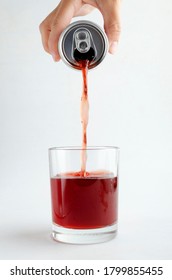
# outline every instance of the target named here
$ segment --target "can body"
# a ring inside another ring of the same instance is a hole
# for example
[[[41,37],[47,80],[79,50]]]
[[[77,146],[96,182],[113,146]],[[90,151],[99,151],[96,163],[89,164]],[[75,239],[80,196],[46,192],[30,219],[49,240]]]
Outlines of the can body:
[[[78,21],[69,25],[62,33],[59,39],[58,48],[61,59],[69,66],[75,69],[81,70],[79,60],[89,60],[89,64],[88,69],[94,68],[100,64],[104,58],[107,52],[108,48],[108,40],[106,35],[102,29],[96,24],[90,21]]]

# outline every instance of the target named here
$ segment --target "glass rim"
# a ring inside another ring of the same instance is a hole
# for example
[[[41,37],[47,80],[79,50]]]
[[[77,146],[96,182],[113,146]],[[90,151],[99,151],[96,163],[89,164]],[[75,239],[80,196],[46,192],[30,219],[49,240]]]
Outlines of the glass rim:
[[[69,151],[67,150],[71,151],[74,151],[79,150],[77,151],[86,150],[96,150],[94,151],[99,150],[114,150],[119,151],[120,149],[119,147],[115,146],[88,146],[86,147],[88,148],[84,149],[80,146],[61,146],[57,147],[52,147],[48,149],[49,152],[57,150],[61,151],[59,150]]]

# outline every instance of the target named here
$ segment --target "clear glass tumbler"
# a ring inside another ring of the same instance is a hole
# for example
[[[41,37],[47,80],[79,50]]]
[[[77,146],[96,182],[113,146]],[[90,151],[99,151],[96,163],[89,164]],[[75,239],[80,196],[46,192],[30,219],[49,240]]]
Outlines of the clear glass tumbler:
[[[107,241],[115,237],[117,230],[118,202],[118,168],[119,148],[115,147],[99,147],[87,147],[87,149],[83,151],[81,147],[65,147],[49,148],[49,155],[50,175],[51,185],[52,213],[52,233],[53,239],[61,242],[79,244],[87,244],[103,242]],[[80,171],[82,163],[83,153],[85,153],[86,165],[86,169],[84,173]]]

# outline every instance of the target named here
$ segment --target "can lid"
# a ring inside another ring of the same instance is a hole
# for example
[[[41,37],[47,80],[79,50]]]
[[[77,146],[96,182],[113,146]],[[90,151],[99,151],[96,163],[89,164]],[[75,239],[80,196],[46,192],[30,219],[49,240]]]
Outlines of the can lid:
[[[108,48],[108,40],[106,35],[102,29],[96,24],[90,21],[76,21],[68,26],[62,33],[60,36],[58,46],[59,53],[63,61],[69,66],[76,69],[81,70],[80,66],[74,54],[74,51],[77,50],[83,55],[92,48],[94,52],[90,61],[88,69],[91,69],[99,65],[104,58],[107,52]]]

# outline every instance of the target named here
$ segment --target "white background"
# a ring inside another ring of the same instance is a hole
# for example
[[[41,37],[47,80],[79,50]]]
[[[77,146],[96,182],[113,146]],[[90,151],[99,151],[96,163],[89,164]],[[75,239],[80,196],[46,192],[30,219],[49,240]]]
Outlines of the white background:
[[[81,131],[79,105],[82,86],[81,79],[81,73],[71,69],[62,63],[54,63],[51,57],[43,51],[38,27],[40,22],[56,7],[57,0],[20,1],[0,0],[0,173],[0,259],[172,259],[172,115],[172,84],[171,80],[172,66],[172,41],[171,37],[172,15],[172,1],[166,0],[122,1],[122,33],[118,50],[115,56],[108,55],[100,67],[93,71],[89,72],[89,84],[90,118],[88,132],[88,139],[89,145],[115,145],[120,147],[119,218],[119,232],[117,238],[107,243],[94,245],[72,245],[62,244],[52,241],[50,237],[51,225],[51,214],[48,159],[47,149],[52,146],[71,145],[81,145]],[[94,12],[85,18],[102,25],[102,17],[98,12]]]

